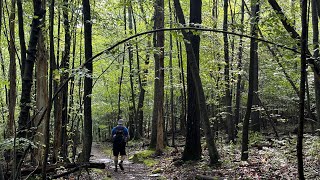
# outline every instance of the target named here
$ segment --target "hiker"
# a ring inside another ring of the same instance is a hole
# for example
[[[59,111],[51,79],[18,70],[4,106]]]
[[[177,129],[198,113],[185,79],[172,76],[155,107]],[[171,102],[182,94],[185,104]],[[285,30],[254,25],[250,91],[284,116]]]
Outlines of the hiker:
[[[112,133],[113,149],[114,160],[115,166],[115,170],[113,171],[117,172],[117,166],[118,164],[121,170],[124,170],[123,165],[123,160],[125,159],[126,153],[125,149],[126,143],[129,138],[129,136],[128,129],[124,126],[123,125],[123,119],[119,119],[118,124],[117,126],[112,129]],[[119,165],[118,163],[118,159],[119,153],[121,157],[120,161]]]

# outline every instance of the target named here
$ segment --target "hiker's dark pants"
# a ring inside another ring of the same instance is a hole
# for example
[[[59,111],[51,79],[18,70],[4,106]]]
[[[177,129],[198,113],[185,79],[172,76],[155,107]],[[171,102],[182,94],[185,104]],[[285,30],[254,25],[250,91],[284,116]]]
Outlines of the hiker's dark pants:
[[[126,155],[125,147],[126,145],[125,144],[117,145],[114,144],[113,147],[113,155],[115,156],[119,156],[120,153],[121,156]]]

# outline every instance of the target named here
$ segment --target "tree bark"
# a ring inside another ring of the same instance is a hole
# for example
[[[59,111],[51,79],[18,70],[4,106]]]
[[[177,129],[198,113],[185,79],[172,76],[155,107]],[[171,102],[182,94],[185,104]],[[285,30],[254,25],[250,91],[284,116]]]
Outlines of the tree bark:
[[[50,118],[52,106],[52,101],[51,101],[53,89],[53,71],[56,67],[55,68],[54,39],[54,10],[55,0],[51,0],[50,2],[49,13],[49,37],[50,45],[49,43],[50,49],[50,61],[49,80],[48,103],[48,107],[46,121],[44,121],[44,144],[45,146],[43,154],[42,171],[42,179],[45,180],[47,179],[46,174],[47,164],[49,152],[50,140]]]
[[[251,126],[253,131],[256,132],[260,132],[260,113],[259,109],[258,92],[259,81],[258,80],[259,65],[258,56],[258,42],[256,41],[255,40],[254,45],[252,51],[254,51],[254,65],[253,84],[253,90],[254,92],[253,96],[252,109],[253,109],[251,114],[252,126]],[[258,21],[259,23],[260,0],[252,0],[251,2],[251,6],[252,18],[251,16],[252,22],[253,30],[251,35],[254,37],[258,37]]]
[[[298,134],[297,143],[297,153],[298,169],[299,179],[303,180],[304,178],[303,161],[303,138],[304,124],[305,94],[306,73],[306,62],[307,48],[308,50],[307,43],[307,35],[308,31],[307,16],[307,0],[302,0],[301,5],[301,19],[302,31],[300,45],[301,43],[301,72],[300,89],[299,116]]]
[[[136,56],[138,75],[138,84],[140,92],[139,94],[138,105],[136,110],[135,111],[135,121],[136,125],[135,139],[141,139],[143,132],[143,110],[144,96],[145,92],[141,78],[141,73],[140,75],[141,70],[140,65],[140,60],[139,49],[138,40],[136,37],[136,44],[135,42],[136,52]],[[131,6],[133,24],[134,26],[134,33],[137,34],[137,25],[132,6],[132,2],[131,1],[130,8]],[[142,15],[145,16],[145,14]]]
[[[43,134],[45,134],[45,124],[48,119],[46,118],[49,117],[42,114],[47,112],[46,108],[48,105],[48,74],[47,76],[48,70],[48,59],[49,59],[48,55],[47,44],[46,46],[47,32],[45,26],[45,24],[43,24],[39,35],[38,50],[36,60],[36,71],[37,69],[36,78],[36,104],[37,110],[39,114],[36,118],[34,123],[35,127],[41,121],[45,123],[41,123],[37,129],[37,134],[35,137],[35,141],[43,145],[45,144],[45,138],[43,138]],[[42,157],[43,153],[43,146],[39,146],[39,147],[35,153],[36,159],[40,165],[43,161]],[[42,8],[45,9],[46,7],[46,0],[42,0]],[[45,21],[45,17],[44,15],[43,21]]]
[[[33,76],[34,63],[36,58],[38,39],[39,39],[41,20],[43,17],[45,12],[41,7],[41,0],[33,0],[34,12],[31,28],[30,38],[27,56],[22,82],[22,90],[20,102],[20,111],[18,123],[18,138],[26,138],[27,133],[26,131],[30,125],[29,119],[30,113],[31,91]],[[19,166],[21,158],[21,152],[18,152],[16,156],[16,162],[18,162],[18,166]],[[17,167],[16,170],[20,172],[20,167]],[[15,176],[19,177],[19,173]]]
[[[197,65],[196,57],[194,54],[192,45],[190,43],[186,43],[191,41],[191,38],[188,33],[184,30],[182,30],[183,35],[185,40],[185,44],[187,52],[191,54],[189,63],[192,77],[195,83],[196,98],[197,102],[199,106],[197,107],[199,108],[201,112],[200,113],[202,117],[206,140],[207,145],[209,153],[210,160],[210,164],[214,164],[218,163],[219,157],[219,155],[215,145],[214,138],[214,137],[211,131],[209,119],[207,112],[207,107],[205,102],[206,102],[201,80],[199,74],[199,69]],[[184,16],[183,13],[179,0],[174,0],[174,4],[177,16],[181,24],[185,24]]]
[[[131,92],[131,103],[133,103],[129,106],[132,106],[132,110],[133,120],[134,125],[132,130],[134,131],[134,137],[135,139],[139,139],[140,135],[139,134],[138,128],[138,124],[136,116],[137,110],[136,112],[135,96],[133,78],[134,74],[132,66],[134,59],[133,51],[133,47],[131,43],[130,42],[128,43],[129,69],[130,88]],[[130,4],[128,7],[128,18],[129,34],[132,35],[133,29],[133,18],[132,5],[130,0]]]
[[[63,55],[61,62],[61,67],[64,71],[62,77],[62,81],[60,82],[65,82],[69,77],[69,72],[68,74],[69,67],[70,55],[71,39],[70,30],[70,26],[68,14],[69,9],[68,0],[64,0],[63,5],[63,14],[65,34],[64,40],[65,44]],[[64,158],[62,159],[67,160],[68,152],[68,143],[67,145],[68,137],[67,133],[68,115],[68,84],[66,84],[62,90],[61,93],[62,106],[61,127],[61,150],[60,155]]]
[[[318,24],[319,20],[318,15],[320,6],[317,6],[317,0],[312,0],[312,16],[313,34],[313,46],[314,52],[313,57],[316,59],[320,58],[319,57],[319,29]],[[316,104],[317,122],[317,128],[320,129],[320,80],[318,79],[316,74],[314,72],[314,80],[315,92]],[[317,133],[320,135],[320,132]]]
[[[195,90],[196,89],[196,85],[193,78],[191,71],[192,70],[190,64],[193,57],[195,61],[198,69],[199,67],[199,54],[200,40],[200,36],[194,35],[189,31],[188,36],[189,36],[192,48],[194,54],[192,56],[191,52],[187,51],[187,96],[188,100],[187,113],[187,120],[186,129],[187,127],[186,136],[186,143],[182,159],[186,161],[191,160],[197,160],[201,159],[200,124],[200,113],[199,104],[197,104],[197,98]],[[201,15],[201,11],[202,1],[194,0],[190,0],[190,23],[198,24],[202,24]],[[179,20],[181,24],[186,24],[184,19],[182,23],[180,19]],[[178,12],[176,8],[177,17],[179,17]]]
[[[92,142],[92,118],[91,105],[92,83],[92,78],[90,77],[85,77],[84,84],[84,120],[83,127],[84,125],[83,132],[83,142],[82,157],[83,155],[82,161],[84,162],[88,162],[90,158]],[[83,0],[82,2],[83,6],[84,24],[84,33],[85,53],[85,57],[86,61],[90,59],[92,56],[92,25],[91,21],[90,2],[89,0]],[[85,69],[86,67],[90,76],[93,72],[92,62],[88,62],[87,64],[86,62]]]
[[[234,135],[234,123],[232,117],[232,99],[230,85],[230,65],[229,48],[228,35],[227,33],[223,33],[224,41],[224,51],[225,65],[224,69],[225,87],[225,104],[226,120],[228,125],[227,127],[228,137],[228,141],[234,141],[235,136]],[[223,26],[223,30],[226,31],[228,30],[228,1],[230,0],[224,0],[224,15]]]
[[[152,122],[157,125],[156,131],[152,131],[153,137],[156,133],[156,154],[162,154],[164,147],[164,123],[163,125],[164,120],[163,113],[164,91],[164,32],[158,32],[154,34],[154,47],[160,52],[154,53],[155,65],[155,73],[154,96],[154,105]],[[155,15],[154,28],[159,29],[164,28],[164,0],[156,0],[155,7],[154,5],[155,11]]]
[[[15,43],[15,16],[16,4],[15,0],[11,0],[11,10],[9,20],[10,37],[9,48],[10,61],[9,70],[9,83],[10,81],[9,88],[9,102],[8,107],[9,113],[7,126],[7,137],[11,137],[13,134],[14,130],[15,116],[16,96],[17,92],[16,87],[16,58],[15,54],[16,50]]]
[[[55,163],[58,159],[59,153],[61,146],[62,142],[61,141],[62,117],[62,112],[61,114],[62,108],[62,100],[61,93],[59,93],[54,101],[54,133],[53,152],[53,162]],[[61,30],[60,32],[61,26],[60,15],[60,11],[58,8],[58,27],[57,32],[58,30],[57,51],[56,60],[52,63],[54,63],[53,67],[55,71],[57,69],[59,68],[60,48],[60,36]],[[59,83],[58,81],[54,81],[53,84],[54,89],[54,93],[55,95],[58,89]]]
[[[20,46],[21,62],[21,68],[20,66],[21,71],[21,75],[23,75],[25,66],[26,56],[26,48],[25,39],[24,28],[23,11],[22,6],[22,2],[21,0],[17,0],[18,15],[18,19],[19,35]]]
[[[179,73],[179,81],[182,87],[180,91],[181,95],[180,97],[180,101],[182,102],[181,106],[180,121],[180,130],[182,135],[186,135],[186,116],[187,112],[186,111],[187,107],[186,90],[185,85],[185,81],[183,59],[182,46],[181,42],[178,42],[178,39],[176,40],[178,52],[178,66],[180,70]]]
[[[124,44],[123,46],[123,50],[124,54],[122,58],[122,60],[121,73],[119,82],[118,99],[118,112],[117,119],[121,119],[121,97],[122,83],[124,71],[125,54],[126,49],[126,45]],[[124,19],[124,31],[126,35],[127,29],[126,12],[126,4],[124,3],[123,15]]]
[[[257,56],[256,52],[257,42],[255,39],[251,38],[250,41],[250,54],[249,75],[249,85],[248,94],[247,107],[245,116],[243,124],[242,141],[241,160],[246,161],[248,158],[249,130],[249,121],[251,113],[251,109],[253,104],[253,100],[255,95],[254,88],[254,79],[255,71],[257,60],[256,58]],[[256,36],[257,30],[257,25],[254,18],[252,18],[251,28],[251,32],[252,36]],[[254,8],[255,6],[255,1],[257,0],[252,0],[251,2],[252,7],[254,11],[259,9]],[[252,13],[255,14],[256,12]]]
[[[172,146],[175,146],[175,126],[174,109],[174,100],[173,102],[174,97],[173,80],[173,67],[172,63],[173,57],[172,58],[173,44],[173,40],[172,35],[170,32],[169,43],[170,48],[169,59],[169,64],[170,82],[170,113],[172,136]],[[173,22],[172,17],[172,13],[171,0],[169,0],[169,4],[170,22],[170,28],[172,28],[172,24]]]
[[[242,69],[242,65],[243,47],[243,40],[241,35],[240,37],[239,44],[238,61],[237,68],[239,72],[237,75],[236,93],[236,96],[234,121],[236,128],[237,131],[238,129],[238,125],[240,121],[240,113],[241,95],[241,82],[242,78],[241,73]],[[242,0],[241,9],[241,24],[243,24],[244,20],[244,7],[245,3],[244,0]],[[243,26],[241,29],[241,34],[245,33],[244,32]]]

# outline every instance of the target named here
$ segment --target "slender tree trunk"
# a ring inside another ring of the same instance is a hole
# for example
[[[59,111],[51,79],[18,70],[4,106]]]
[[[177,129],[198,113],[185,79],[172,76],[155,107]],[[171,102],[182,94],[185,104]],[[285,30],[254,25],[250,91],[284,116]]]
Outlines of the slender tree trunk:
[[[254,94],[253,97],[253,102],[252,106],[253,110],[251,114],[252,126],[252,130],[255,132],[260,132],[260,113],[259,109],[258,92],[258,83],[259,85],[258,76],[259,67],[258,64],[258,42],[255,42],[253,47],[255,63],[254,62],[253,87]],[[253,19],[252,23],[254,31],[252,31],[252,36],[257,37],[258,35],[258,24],[259,18],[260,0],[252,0],[251,3],[252,21]]]
[[[319,6],[317,6],[317,0],[312,0],[312,15],[313,33],[313,45],[314,53],[313,57],[316,59],[320,58],[319,57],[319,29],[318,25],[319,19],[318,21]],[[320,129],[320,81],[316,74],[314,74],[314,80],[315,92],[316,104],[317,122],[317,128]],[[320,132],[317,133],[320,135]]]
[[[140,63],[139,48],[138,44],[138,40],[136,37],[136,55],[137,63],[138,77],[138,81],[140,92],[139,94],[138,105],[137,109],[135,111],[135,122],[136,124],[135,139],[140,139],[143,133],[142,128],[143,130],[143,109],[144,97],[145,91],[142,83],[141,76],[140,71],[141,73]],[[134,29],[135,34],[137,34],[137,28],[136,19],[134,15],[133,9],[131,4],[132,17],[133,21]]]
[[[164,134],[163,136],[164,128],[163,110],[164,94],[164,33],[165,32],[161,31],[154,34],[154,47],[158,49],[159,52],[154,54],[155,64],[155,73],[154,96],[154,105],[152,122],[157,125],[156,131],[152,131],[153,137],[156,133],[156,154],[162,154],[164,147]],[[164,28],[164,0],[156,0],[155,7],[154,5],[155,10],[155,14],[154,29],[160,29]]]
[[[7,127],[8,134],[7,132],[7,137],[11,137],[13,134],[14,130],[15,116],[16,96],[17,92],[16,91],[16,58],[15,54],[16,50],[15,43],[15,16],[16,4],[15,0],[11,0],[11,10],[9,20],[10,37],[9,48],[10,61],[9,70],[9,83],[10,81],[9,90],[9,103],[8,107],[9,111],[8,124],[7,122],[8,129]]]
[[[246,161],[248,158],[248,150],[249,138],[248,140],[249,134],[249,121],[251,113],[251,109],[253,104],[254,94],[255,94],[254,89],[254,78],[256,65],[257,61],[256,57],[257,57],[256,53],[257,41],[251,37],[250,42],[250,55],[249,76],[249,86],[248,93],[247,108],[243,124],[242,141],[241,160]],[[257,26],[255,19],[256,18],[252,18],[251,28],[251,32],[252,36],[256,36]],[[255,8],[256,2],[256,0],[252,0],[251,3],[253,9],[251,10],[255,11],[259,9]],[[251,14],[256,14],[255,12]]]
[[[306,90],[306,96],[305,109],[307,113],[308,118],[313,119],[311,120],[316,120],[316,118],[312,112],[311,111],[311,107],[310,96],[309,87],[308,72],[306,72],[306,83],[305,81],[306,85],[305,83],[306,88],[305,86]],[[314,124],[315,123],[311,122],[311,133],[313,134],[315,133],[315,129]]]
[[[132,130],[134,131],[134,137],[135,139],[139,139],[140,135],[139,135],[137,118],[136,117],[136,111],[135,98],[134,87],[133,78],[134,74],[132,66],[134,60],[133,57],[133,47],[131,43],[129,41],[128,45],[129,57],[129,66],[130,76],[129,74],[130,84],[131,94],[132,112],[131,112],[133,116],[132,115],[134,125]],[[129,24],[128,22],[129,28],[129,34],[132,35],[133,31],[133,15],[131,2],[130,0],[130,4],[128,7],[128,18]]]
[[[84,84],[84,121],[83,126],[84,124],[83,133],[83,147],[82,151],[83,155],[82,161],[87,162],[89,161],[91,152],[92,138],[92,118],[91,105],[92,83],[92,78],[90,77],[85,77]],[[82,2],[83,6],[84,24],[85,56],[86,61],[92,57],[92,27],[91,20],[90,5],[90,1],[88,0],[83,0]],[[88,62],[90,63],[86,63],[86,68],[88,69],[88,73],[91,75],[93,72],[92,62]]]
[[[182,87],[180,91],[181,95],[180,97],[180,101],[182,102],[181,108],[180,119],[180,130],[182,135],[186,135],[186,116],[187,102],[186,95],[185,80],[183,63],[182,50],[182,46],[181,42],[178,42],[178,39],[176,40],[178,52],[178,66],[180,70],[179,73],[179,81]]]
[[[240,113],[241,95],[241,82],[242,78],[241,73],[242,69],[242,65],[243,47],[243,39],[241,35],[240,37],[239,44],[238,61],[237,68],[239,72],[237,75],[236,93],[235,111],[234,122],[235,122],[236,130],[238,130],[238,125],[240,121]],[[241,24],[243,24],[244,20],[244,6],[245,4],[244,0],[242,0],[241,9]],[[244,32],[244,30],[245,29],[241,28],[241,34],[245,33]]]
[[[76,133],[76,129],[75,128],[78,115],[73,108],[69,108],[69,113],[68,118],[71,119],[71,127],[70,129],[71,135],[68,139],[72,140],[71,149],[71,163],[74,163],[75,161],[75,160],[76,151],[73,150],[75,150],[77,145],[75,141],[74,142],[74,137]],[[72,67],[70,68],[74,69],[75,67],[76,52],[77,44],[77,23],[74,23],[73,28],[73,38],[72,57]],[[76,104],[74,103],[75,91],[75,80],[76,79],[72,78],[70,84],[70,101],[69,105],[70,107],[74,107]],[[78,19],[78,15],[76,18],[76,22]]]
[[[192,76],[193,79],[195,83],[196,98],[197,102],[199,106],[201,116],[202,116],[205,134],[207,146],[208,148],[210,160],[210,164],[213,164],[218,163],[219,157],[219,155],[215,145],[214,138],[214,137],[211,131],[209,119],[207,112],[207,107],[205,102],[206,102],[201,80],[199,74],[199,69],[197,65],[196,57],[194,54],[192,45],[190,43],[186,43],[191,41],[191,37],[190,36],[186,31],[182,30],[183,35],[185,39],[185,44],[187,52],[191,54],[189,63]],[[181,24],[185,24],[184,16],[183,13],[179,0],[174,0],[174,4],[177,16]]]
[[[62,122],[61,119],[62,119],[61,115],[62,107],[61,103],[62,100],[61,93],[59,93],[54,101],[54,133],[53,152],[53,162],[55,163],[58,159],[60,149],[62,144],[61,139]],[[60,29],[61,25],[60,16],[60,11],[58,8],[58,27],[57,32],[58,30],[57,51],[56,60],[53,62],[54,64],[52,68],[55,68],[52,70],[55,70],[59,68],[60,48],[60,33],[61,33]],[[54,93],[55,95],[58,89],[58,85],[59,85],[57,81],[55,81],[53,83],[54,89]]]
[[[42,179],[45,180],[47,179],[46,174],[46,168],[48,159],[50,142],[50,118],[52,106],[52,101],[51,101],[53,89],[53,70],[57,67],[55,67],[54,46],[54,10],[55,0],[51,0],[50,2],[49,11],[49,39],[50,43],[49,44],[50,48],[49,50],[50,60],[49,81],[48,107],[46,121],[44,121],[44,143],[45,146],[43,154],[42,171]]]
[[[48,55],[47,44],[46,46],[47,32],[45,26],[45,24],[43,24],[39,36],[38,49],[36,61],[36,71],[37,69],[36,78],[36,104],[37,110],[39,114],[36,118],[34,123],[35,125],[39,124],[40,121],[45,122],[45,123],[41,123],[39,127],[37,128],[37,132],[38,132],[35,138],[35,140],[39,142],[42,145],[46,144],[45,143],[45,138],[43,138],[43,134],[45,134],[45,125],[48,116],[43,115],[41,114],[46,113],[45,109],[48,105],[48,78],[47,74],[48,70],[48,59],[49,59]],[[43,146],[40,146],[35,154],[37,162],[41,165],[43,161],[42,157],[44,151]],[[46,7],[46,0],[42,0],[42,8],[45,9]],[[41,121],[42,116],[44,117]],[[45,20],[45,15],[44,18]]]
[[[225,84],[225,97],[226,119],[228,126],[227,125],[228,131],[228,141],[234,141],[234,123],[232,117],[232,99],[230,85],[230,65],[229,48],[228,37],[227,33],[225,33],[223,34],[224,38],[224,50],[225,66],[224,70]],[[223,30],[226,31],[228,30],[228,1],[230,0],[224,0],[224,13]]]
[[[24,72],[26,57],[26,48],[25,39],[24,28],[23,11],[22,6],[22,2],[21,0],[17,0],[18,16],[19,35],[20,46],[21,62],[21,76]]]
[[[0,48],[0,58],[1,68],[3,75],[3,77],[6,77],[5,66],[3,57],[2,48]],[[2,28],[3,8],[3,0],[0,0],[0,31]],[[5,104],[8,105],[8,94],[7,87],[8,86],[4,85],[5,93]],[[0,33],[0,39],[2,39],[2,33]],[[0,45],[2,45],[1,42]],[[4,106],[3,103],[2,105]],[[3,119],[5,122],[4,118]],[[4,134],[5,136],[5,133]]]
[[[33,0],[34,12],[31,28],[30,38],[27,56],[22,82],[22,92],[20,102],[20,111],[18,123],[18,138],[26,138],[27,133],[26,132],[26,131],[29,126],[30,107],[31,97],[31,91],[33,76],[34,63],[36,58],[37,46],[40,33],[40,29],[41,21],[40,21],[43,17],[45,12],[41,7],[41,0]],[[16,161],[18,165],[16,169],[18,171],[20,171],[19,163],[22,157],[22,156],[21,152],[18,152],[16,156]],[[19,173],[17,173],[16,177],[19,177]]]
[[[70,52],[71,43],[70,26],[68,14],[69,9],[68,0],[64,0],[63,5],[63,13],[64,25],[65,35],[64,40],[65,44],[63,56],[61,62],[61,66],[65,71],[62,76],[62,81],[60,81],[64,83],[69,77],[68,68],[69,70]],[[63,160],[67,160],[68,152],[68,143],[67,145],[68,137],[67,133],[68,115],[68,83],[63,89],[61,93],[62,101],[62,109],[61,124],[62,122],[61,131],[61,150],[60,155],[65,159]]]
[[[174,109],[174,103],[173,101],[174,97],[173,80],[173,70],[172,59],[173,59],[172,55],[173,47],[173,43],[172,34],[170,33],[169,41],[170,45],[169,63],[170,81],[170,113],[172,136],[172,146],[175,146],[175,126]],[[170,28],[172,28],[172,24],[173,22],[172,17],[172,13],[171,0],[169,0],[170,22]]]
[[[303,161],[303,138],[304,124],[305,94],[306,71],[306,56],[308,47],[307,46],[307,34],[308,30],[307,17],[307,0],[302,0],[301,5],[301,22],[302,26],[301,43],[301,65],[300,96],[300,100],[299,105],[300,107],[298,132],[297,145],[297,151],[298,169],[299,179],[303,180],[304,178]]]
[[[126,45],[124,43],[123,48],[123,50],[124,54],[122,58],[122,62],[121,73],[119,83],[118,100],[118,114],[117,119],[121,119],[121,97],[122,83],[124,71],[125,54],[126,49]],[[123,17],[124,15],[124,29],[125,35],[127,31],[127,27],[126,12],[126,6],[124,3]]]
[[[200,113],[199,104],[197,104],[197,98],[195,92],[196,87],[191,71],[192,70],[190,65],[191,61],[193,55],[188,51],[187,52],[187,85],[188,101],[187,120],[186,145],[184,150],[182,159],[186,161],[191,160],[198,160],[201,158],[200,125]],[[200,24],[202,23],[201,16],[201,11],[202,1],[194,0],[190,0],[190,23]],[[196,63],[198,69],[199,67],[199,58],[200,36],[189,33],[188,35],[191,41],[191,45],[193,50],[194,56]],[[176,11],[178,17],[179,17],[177,9]]]

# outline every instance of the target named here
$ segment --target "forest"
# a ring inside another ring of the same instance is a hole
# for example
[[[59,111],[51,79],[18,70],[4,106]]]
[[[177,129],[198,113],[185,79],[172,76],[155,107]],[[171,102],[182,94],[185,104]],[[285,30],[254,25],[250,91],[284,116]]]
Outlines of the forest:
[[[90,0],[0,0],[0,180],[35,179],[175,179],[320,179],[320,77],[319,34],[320,0],[314,0]],[[122,123],[127,129],[126,155],[119,165],[122,171],[117,171],[118,161],[114,159],[114,128]]]

